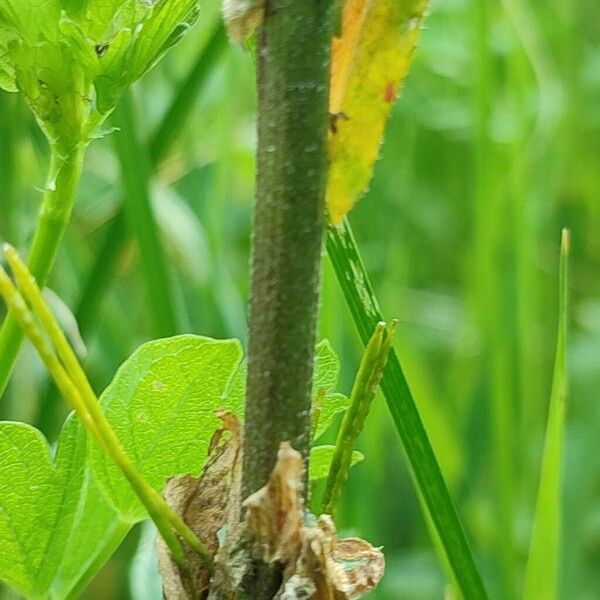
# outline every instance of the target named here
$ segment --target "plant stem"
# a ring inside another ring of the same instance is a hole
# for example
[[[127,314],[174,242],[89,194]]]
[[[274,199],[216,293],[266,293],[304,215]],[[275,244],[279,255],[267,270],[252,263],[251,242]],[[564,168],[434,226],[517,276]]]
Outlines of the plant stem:
[[[51,148],[49,175],[29,256],[29,269],[41,286],[45,285],[55,258],[60,241],[69,222],[74,202],[76,190],[81,174],[86,144],[82,143],[66,151],[53,146]],[[4,393],[24,334],[12,315],[8,314],[0,330],[0,395]]]
[[[256,204],[253,229],[252,277],[249,322],[248,367],[243,464],[243,497],[265,485],[275,463],[280,442],[287,441],[307,460],[309,451],[311,426],[310,404],[319,295],[321,259],[325,218],[326,155],[330,48],[332,34],[330,3],[320,0],[271,0],[257,42],[258,76],[258,131]],[[244,583],[243,597],[259,600],[273,597],[282,573],[257,561],[252,580]]]
[[[327,170],[326,151],[330,38],[329,3],[318,0],[298,2],[276,0],[271,2],[258,41],[258,105],[257,196],[253,229],[252,279],[250,302],[246,422],[243,475],[244,496],[256,491],[265,484],[275,463],[280,442],[287,441],[304,456],[308,456],[310,432],[310,399],[319,294],[322,245],[325,222],[324,194]]]

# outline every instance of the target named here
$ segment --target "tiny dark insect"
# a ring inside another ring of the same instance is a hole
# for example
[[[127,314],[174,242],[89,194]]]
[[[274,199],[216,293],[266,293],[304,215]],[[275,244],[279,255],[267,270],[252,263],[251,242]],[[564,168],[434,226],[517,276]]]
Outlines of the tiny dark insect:
[[[343,112],[339,112],[337,113],[329,113],[328,116],[329,130],[334,134],[336,134],[338,129],[337,125],[340,120],[346,121],[350,120],[347,114]]]
[[[109,44],[98,44],[96,45],[95,46],[95,51],[98,57],[100,58],[104,56],[107,52],[109,48]]]

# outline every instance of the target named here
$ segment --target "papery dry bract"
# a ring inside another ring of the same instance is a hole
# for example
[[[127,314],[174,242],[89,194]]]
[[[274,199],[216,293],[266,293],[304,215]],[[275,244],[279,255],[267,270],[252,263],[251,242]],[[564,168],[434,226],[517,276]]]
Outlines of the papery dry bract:
[[[218,532],[229,522],[239,522],[241,471],[241,426],[237,417],[232,413],[218,410],[217,414],[223,423],[223,427],[214,433],[210,446],[209,457],[200,477],[196,478],[189,475],[172,478],[167,484],[165,495],[170,505],[184,520],[204,543],[208,550],[215,556],[219,548]],[[211,575],[203,560],[191,550],[185,550],[192,569],[192,574],[183,573],[172,559],[162,539],[158,537],[157,546],[159,567],[163,582],[163,591],[165,600],[179,600],[183,598],[200,598],[208,589]]]
[[[231,41],[238,43],[244,42],[262,22],[264,16],[265,4],[265,0],[224,0],[222,7],[222,15]]]

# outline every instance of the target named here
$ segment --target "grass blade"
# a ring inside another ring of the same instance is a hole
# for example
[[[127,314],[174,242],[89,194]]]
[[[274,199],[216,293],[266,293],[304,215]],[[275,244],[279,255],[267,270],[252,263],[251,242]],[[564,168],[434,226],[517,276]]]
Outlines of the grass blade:
[[[562,464],[567,378],[566,354],[568,295],[568,260],[570,241],[568,230],[563,230],[561,248],[559,283],[559,305],[558,328],[554,371],[547,423],[539,486],[525,579],[524,600],[554,600],[557,596],[558,581],[561,498],[561,468]]]
[[[114,135],[116,153],[121,167],[121,177],[125,194],[124,207],[128,223],[138,243],[142,270],[146,283],[149,297],[148,301],[156,335],[163,337],[174,334],[177,330],[177,319],[173,298],[171,278],[151,203],[150,184],[150,163],[145,145],[140,142],[136,126],[136,108],[131,94],[126,94],[115,112],[114,122],[122,130]]]
[[[443,547],[457,584],[464,597],[473,600],[486,599],[487,595],[455,507],[453,503],[397,356],[392,348],[381,384],[396,427],[406,450],[416,484]],[[327,251],[363,344],[368,344],[371,333],[379,321],[383,320],[379,306],[364,266],[347,219],[340,227],[329,227],[327,238]]]
[[[183,129],[196,100],[214,67],[217,57],[229,47],[223,27],[220,23],[207,44],[201,51],[196,61],[177,91],[171,104],[148,144],[151,163],[154,169],[164,157],[171,145]],[[124,212],[121,208],[110,224],[103,244],[89,276],[83,288],[81,299],[76,312],[76,318],[84,335],[92,327],[89,317],[96,315],[112,278],[112,274],[116,260],[121,253],[128,238]]]

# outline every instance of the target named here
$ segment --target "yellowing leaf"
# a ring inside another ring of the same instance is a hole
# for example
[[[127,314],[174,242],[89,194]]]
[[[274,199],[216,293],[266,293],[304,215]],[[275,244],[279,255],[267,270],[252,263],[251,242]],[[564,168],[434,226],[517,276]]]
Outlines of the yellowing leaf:
[[[344,8],[341,38],[333,39],[330,111],[332,120],[329,147],[330,166],[327,193],[328,210],[333,223],[338,224],[363,192],[369,183],[389,113],[408,70],[411,58],[419,36],[421,23],[427,3],[426,0],[347,0]]]

